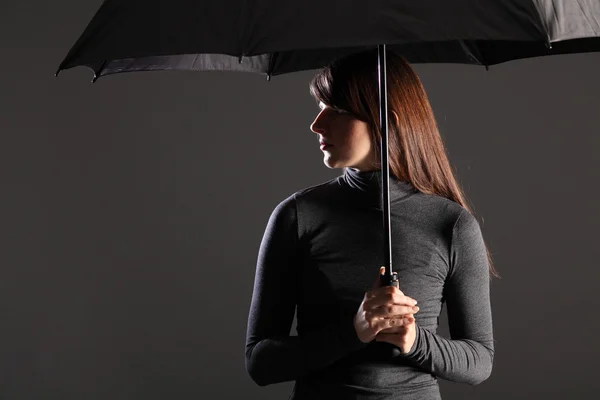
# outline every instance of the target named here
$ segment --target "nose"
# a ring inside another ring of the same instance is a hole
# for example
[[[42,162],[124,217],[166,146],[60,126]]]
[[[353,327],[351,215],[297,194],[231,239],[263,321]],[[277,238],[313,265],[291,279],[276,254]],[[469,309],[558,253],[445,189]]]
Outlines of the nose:
[[[324,118],[322,117],[324,109],[320,111],[313,122],[310,126],[312,132],[322,134],[324,131],[324,126],[323,128],[324,122]]]

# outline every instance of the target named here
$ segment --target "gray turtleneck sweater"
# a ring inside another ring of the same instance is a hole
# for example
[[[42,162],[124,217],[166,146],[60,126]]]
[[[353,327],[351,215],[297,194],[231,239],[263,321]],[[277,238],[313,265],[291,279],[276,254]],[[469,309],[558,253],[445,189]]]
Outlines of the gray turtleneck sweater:
[[[344,174],[335,179],[296,192],[277,205],[270,217],[259,249],[254,286],[248,321],[246,343],[246,368],[251,378],[260,386],[287,381],[296,381],[290,399],[377,399],[430,400],[441,399],[437,378],[476,385],[491,376],[494,351],[488,262],[480,227],[475,217],[457,203],[441,196],[422,194],[410,184],[390,176],[390,200],[392,239],[392,270],[398,273],[400,290],[418,301],[420,311],[415,315],[417,336],[411,351],[402,355],[394,345],[378,342],[362,343],[358,338],[352,321],[366,291],[371,289],[379,267],[384,264],[384,242],[380,190],[381,170],[367,172],[346,168]],[[440,312],[446,304],[451,338],[436,334]],[[289,336],[295,310],[297,313],[297,336]]]

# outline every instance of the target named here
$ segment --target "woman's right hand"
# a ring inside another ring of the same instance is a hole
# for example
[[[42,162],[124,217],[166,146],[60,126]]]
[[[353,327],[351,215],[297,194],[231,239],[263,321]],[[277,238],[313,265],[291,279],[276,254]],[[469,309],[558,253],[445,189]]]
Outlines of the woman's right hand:
[[[377,277],[372,289],[366,293],[362,302],[354,318],[354,327],[359,338],[362,342],[367,343],[373,340],[379,332],[385,329],[409,324],[414,313],[418,312],[419,308],[415,306],[416,300],[404,295],[404,293],[394,286],[381,286],[380,276],[385,272],[385,267],[380,267]]]

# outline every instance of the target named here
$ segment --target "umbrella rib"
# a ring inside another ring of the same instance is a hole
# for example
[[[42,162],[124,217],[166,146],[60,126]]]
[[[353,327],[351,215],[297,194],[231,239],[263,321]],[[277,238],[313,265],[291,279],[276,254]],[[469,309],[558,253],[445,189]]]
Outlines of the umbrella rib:
[[[464,40],[460,40],[458,41],[461,47],[467,56],[467,57],[476,62],[480,65],[482,65],[486,67],[486,69],[489,69],[489,65],[484,62],[480,51],[475,42],[471,43],[477,53],[478,56],[475,55]]]
[[[539,20],[543,27],[545,36],[545,44],[549,51],[552,49],[552,41],[550,29],[548,20],[542,12],[542,6],[539,2],[533,1],[533,5],[537,13]],[[549,4],[552,6],[552,16],[557,18],[556,5],[552,0]]]
[[[101,75],[101,72],[105,69],[107,64],[108,64],[108,60],[104,60],[100,66],[101,67],[97,70],[99,71],[94,71],[94,76],[92,80],[92,83],[95,83]]]
[[[267,68],[267,81],[270,81],[276,57],[277,52],[274,52],[270,54],[270,57],[269,62]]]

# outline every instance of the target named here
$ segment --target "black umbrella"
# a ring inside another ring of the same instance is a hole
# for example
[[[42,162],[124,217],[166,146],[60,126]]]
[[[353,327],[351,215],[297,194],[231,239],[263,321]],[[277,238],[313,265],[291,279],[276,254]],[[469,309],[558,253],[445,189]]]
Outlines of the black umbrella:
[[[488,66],[516,59],[559,54],[600,51],[600,0],[422,0],[404,1],[382,0],[355,1],[327,0],[278,1],[270,0],[105,0],[56,72],[77,66],[87,66],[94,71],[94,81],[103,76],[123,72],[160,70],[228,70],[263,73],[268,77],[291,72],[320,68],[339,57],[377,47],[379,76],[383,223],[386,243],[384,285],[398,286],[397,276],[392,270],[389,204],[389,181],[386,72],[386,47],[396,51],[411,63],[461,63]]]

